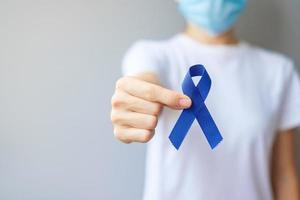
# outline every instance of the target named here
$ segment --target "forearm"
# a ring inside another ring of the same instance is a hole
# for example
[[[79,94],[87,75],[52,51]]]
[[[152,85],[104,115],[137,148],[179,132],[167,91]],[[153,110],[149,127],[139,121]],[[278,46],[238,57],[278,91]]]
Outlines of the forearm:
[[[293,200],[299,200],[300,198],[299,184],[299,180],[296,173],[292,173],[281,177],[278,177],[274,178],[274,184],[273,182],[274,190],[274,199],[277,200],[288,200],[286,199]]]
[[[282,131],[278,134],[274,144],[272,160],[272,182],[274,194],[274,200],[300,200],[299,185],[299,181],[297,173],[296,161],[295,148],[295,135],[296,129],[289,129],[291,130]]]

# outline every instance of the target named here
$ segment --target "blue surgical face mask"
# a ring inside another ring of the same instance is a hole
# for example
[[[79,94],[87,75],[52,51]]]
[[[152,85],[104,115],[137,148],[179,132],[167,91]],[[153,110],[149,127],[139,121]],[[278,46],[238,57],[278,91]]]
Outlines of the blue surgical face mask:
[[[219,35],[229,30],[234,24],[246,6],[247,0],[179,0],[179,9],[182,14],[186,19],[188,21],[195,25],[196,25],[213,35]]]

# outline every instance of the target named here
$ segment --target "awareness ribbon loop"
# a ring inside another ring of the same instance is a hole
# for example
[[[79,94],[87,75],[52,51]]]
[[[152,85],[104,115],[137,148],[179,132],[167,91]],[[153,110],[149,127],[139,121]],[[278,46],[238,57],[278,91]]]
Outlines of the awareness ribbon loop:
[[[202,65],[195,65],[190,68],[183,81],[182,86],[183,93],[191,98],[192,104],[190,108],[183,110],[172,131],[169,138],[174,147],[178,150],[182,143],[184,139],[194,120],[196,119],[202,130],[209,144],[212,149],[216,147],[223,139],[217,127],[204,102],[209,92],[211,85],[211,80],[204,66]],[[192,77],[196,76],[202,76],[196,87],[192,79]]]

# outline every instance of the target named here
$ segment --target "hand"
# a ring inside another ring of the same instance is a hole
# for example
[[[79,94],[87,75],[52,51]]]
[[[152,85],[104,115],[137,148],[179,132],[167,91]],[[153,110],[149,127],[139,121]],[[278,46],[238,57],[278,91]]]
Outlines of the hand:
[[[166,89],[158,85],[156,77],[151,74],[144,75],[136,77],[124,77],[119,79],[116,84],[116,89],[111,101],[112,106],[111,115],[111,120],[114,126],[114,133],[115,137],[125,143],[138,142],[144,143],[149,141],[153,136],[158,121],[158,117],[164,105],[173,109],[183,109],[191,106],[191,101],[189,97],[180,93]]]

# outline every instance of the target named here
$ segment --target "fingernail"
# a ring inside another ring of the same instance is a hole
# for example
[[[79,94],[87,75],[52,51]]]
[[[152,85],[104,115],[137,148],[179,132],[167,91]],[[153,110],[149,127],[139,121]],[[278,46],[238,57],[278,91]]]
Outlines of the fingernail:
[[[191,102],[190,99],[186,98],[181,98],[179,101],[179,105],[182,107],[186,107],[190,106]]]

